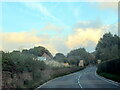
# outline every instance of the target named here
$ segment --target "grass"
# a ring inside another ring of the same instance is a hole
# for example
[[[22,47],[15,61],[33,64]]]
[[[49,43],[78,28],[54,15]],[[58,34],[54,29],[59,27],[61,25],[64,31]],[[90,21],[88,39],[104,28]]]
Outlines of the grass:
[[[120,58],[116,59],[105,61],[99,64],[98,67],[97,72],[99,75],[104,77],[115,81],[120,83],[120,71],[119,73],[120,65]]]
[[[99,72],[99,74],[97,71],[98,75],[99,75],[104,77],[108,79],[110,79],[119,83],[120,83],[120,76],[108,73],[103,72]]]
[[[35,83],[33,87],[36,88],[43,84],[44,83],[55,78],[66,75],[71,73],[76,72],[83,69],[84,68],[76,67],[69,67],[65,68],[60,68],[55,70],[55,69],[51,72],[47,74],[50,74],[50,77],[44,80],[42,77],[42,81],[36,82],[36,85]]]

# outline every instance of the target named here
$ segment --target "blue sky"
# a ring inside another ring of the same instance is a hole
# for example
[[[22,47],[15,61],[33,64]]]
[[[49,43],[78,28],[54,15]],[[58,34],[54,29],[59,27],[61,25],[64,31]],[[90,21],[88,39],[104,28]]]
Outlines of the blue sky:
[[[78,38],[74,35],[77,32],[78,36],[84,38],[84,33],[89,32],[91,35],[91,33],[94,29],[96,33],[100,33],[97,35],[101,35],[109,31],[117,34],[117,29],[118,15],[116,3],[103,3],[95,2],[97,3],[87,2],[37,2],[33,3],[27,2],[6,2],[2,3],[2,25],[1,27],[5,37],[5,35],[10,35],[10,37],[17,35],[20,37],[20,41],[22,41],[21,36],[22,38],[21,33],[23,34],[23,32],[27,34],[28,33],[33,33],[33,35],[29,35],[34,38],[35,40],[37,37],[38,43],[30,41],[30,43],[26,43],[22,42],[22,47],[20,42],[14,42],[17,40],[13,40],[13,38],[9,40],[10,45],[16,43],[16,47],[12,47],[5,45],[4,49],[8,50],[15,49],[19,47],[27,48],[36,45],[42,45],[53,51],[54,53],[58,52],[67,53],[69,50],[80,47],[84,47],[88,48],[88,51],[94,51],[95,45],[96,45],[95,40],[88,40],[88,37],[85,36],[85,42],[82,38],[82,43],[90,42],[92,47],[86,45],[89,44],[81,45],[81,40],[77,39],[76,40],[78,41],[76,41],[78,45],[69,46],[68,43],[73,42],[69,39],[73,38],[71,39]],[[55,37],[57,39],[55,43],[59,43],[59,39],[63,45],[59,44],[53,45]],[[85,32],[82,34],[78,34],[81,31]],[[6,45],[7,41],[4,40]],[[98,39],[101,36],[97,36]],[[40,38],[41,42],[38,42]],[[43,41],[45,40],[50,40],[48,41]],[[48,44],[50,45],[48,47],[47,43]],[[100,31],[100,32],[97,31],[101,30]],[[24,36],[27,37],[27,36],[28,35]],[[65,43],[68,42],[67,44]]]
[[[25,30],[36,29],[40,29],[45,26],[48,22],[51,22],[58,25],[58,26],[63,24],[69,26],[73,26],[79,21],[88,21],[97,19],[102,21],[103,24],[113,24],[117,22],[117,15],[115,11],[110,9],[100,10],[98,6],[96,5],[100,3],[93,3],[93,4],[85,2],[65,2],[55,2],[45,3],[47,2],[42,3],[38,3],[36,4],[40,4],[46,8],[47,8],[47,12],[48,10],[51,14],[52,15],[61,21],[62,22],[57,21],[50,17],[48,17],[38,10],[31,6],[29,6],[33,3],[27,2],[28,6],[27,7],[26,3],[13,2],[14,3],[8,2],[10,3],[3,3],[3,8],[2,6],[3,12],[3,28],[5,32],[20,31]],[[33,4],[34,5],[37,3]]]

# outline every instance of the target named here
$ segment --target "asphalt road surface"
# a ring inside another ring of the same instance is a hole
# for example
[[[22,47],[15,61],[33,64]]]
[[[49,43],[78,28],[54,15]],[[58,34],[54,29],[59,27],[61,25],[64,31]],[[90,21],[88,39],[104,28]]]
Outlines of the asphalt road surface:
[[[108,80],[109,79],[105,79],[101,77],[96,74],[96,67],[94,66],[90,66],[86,68],[85,69],[78,72],[67,75],[51,80],[46,83],[45,83],[39,87],[38,88],[38,90],[39,90],[39,88],[83,88],[81,89],[88,88],[111,88],[115,89],[114,88],[118,90],[120,90],[120,86],[116,83]]]

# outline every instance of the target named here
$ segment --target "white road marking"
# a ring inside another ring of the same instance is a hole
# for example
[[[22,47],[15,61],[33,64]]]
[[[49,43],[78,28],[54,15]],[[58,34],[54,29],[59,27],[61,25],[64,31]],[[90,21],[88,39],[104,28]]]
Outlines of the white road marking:
[[[60,78],[63,77],[63,76],[59,77],[58,77],[54,79],[48,81],[38,87],[37,88],[36,90],[40,88],[48,83],[52,81]],[[73,73],[72,72],[72,74],[73,74]],[[71,74],[70,73],[70,75],[71,75]],[[66,74],[66,76],[67,76],[67,75]]]
[[[82,75],[81,73],[80,76],[78,78],[78,86],[79,84],[80,88],[83,88],[81,84],[80,83],[80,78]]]
[[[97,76],[96,70],[97,72],[97,67],[95,71],[95,76],[102,80],[103,80],[111,84],[113,84],[120,87],[118,84],[120,84],[116,82],[105,78],[98,75]]]
[[[117,86],[120,86],[118,85],[119,83],[113,81],[102,77],[98,75],[97,75],[96,71],[97,69],[95,71],[95,76],[100,79],[105,81],[111,84],[113,84]],[[80,82],[80,77],[81,79],[82,74],[80,74],[77,80],[79,80],[77,82],[81,89],[82,88],[83,90],[83,88]],[[50,82],[59,78],[62,78],[60,77],[53,79],[43,84],[36,89],[36,90],[40,88],[46,84]],[[88,72],[87,69],[84,69],[84,72],[81,73],[87,73]],[[74,74],[76,73],[74,73],[70,74],[64,76],[68,76]],[[62,77],[64,77],[63,75]],[[77,71],[77,73],[78,73],[78,72]]]
[[[41,85],[34,90],[36,90],[40,88],[50,82],[57,79],[64,77],[64,76],[59,76],[61,77],[58,77],[54,79],[48,81]],[[80,71],[76,72],[66,75],[65,76],[69,76],[77,73]]]

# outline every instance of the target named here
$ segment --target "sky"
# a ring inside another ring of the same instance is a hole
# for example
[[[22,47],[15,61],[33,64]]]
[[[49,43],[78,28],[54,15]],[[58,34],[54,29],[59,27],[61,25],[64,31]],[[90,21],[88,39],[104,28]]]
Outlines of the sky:
[[[78,48],[83,47],[89,52],[93,52],[95,49],[96,45],[104,33],[110,32],[113,34],[118,34],[118,8],[117,3],[109,2],[1,2],[0,5],[2,7],[1,11],[2,13],[0,16],[0,20],[1,18],[2,22],[0,22],[0,36],[2,36],[0,44],[0,49],[6,51],[10,51],[18,49],[18,50],[31,48],[35,46],[43,46],[46,48],[54,55],[59,52],[60,53],[62,53],[66,55],[69,51]]]

